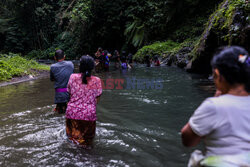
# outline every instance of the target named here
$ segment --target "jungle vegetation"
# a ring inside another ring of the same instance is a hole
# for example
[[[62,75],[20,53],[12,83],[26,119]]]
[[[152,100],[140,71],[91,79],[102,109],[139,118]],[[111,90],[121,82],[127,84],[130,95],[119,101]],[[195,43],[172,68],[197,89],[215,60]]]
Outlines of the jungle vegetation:
[[[110,51],[116,50],[126,50],[134,53],[144,46],[159,42],[172,43],[175,48],[180,43],[187,41],[195,41],[203,32],[210,15],[214,12],[221,0],[124,0],[24,0],[20,1],[16,0],[0,0],[0,49],[1,53],[6,53],[10,52],[23,54],[30,58],[52,58],[55,49],[59,48],[64,50],[68,58],[74,59],[83,54],[92,54],[96,51],[97,47],[102,47]]]

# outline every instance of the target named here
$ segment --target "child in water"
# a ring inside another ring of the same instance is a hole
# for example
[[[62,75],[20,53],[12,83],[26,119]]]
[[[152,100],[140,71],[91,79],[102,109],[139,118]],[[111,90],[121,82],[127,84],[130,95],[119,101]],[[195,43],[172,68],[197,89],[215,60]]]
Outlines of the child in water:
[[[93,70],[95,65],[93,57],[88,56],[82,56],[80,60],[79,74],[72,74],[69,80],[67,88],[70,95],[70,101],[69,101],[66,113],[66,132],[69,139],[75,143],[87,148],[92,145],[93,140],[95,136],[96,124],[96,106],[102,93],[102,86],[100,78],[91,75],[92,70]]]
[[[194,113],[181,131],[183,144],[188,147],[192,147],[198,145],[203,139],[205,142],[205,152],[203,153],[197,150],[192,155],[188,167],[203,166],[218,166],[223,167],[236,166],[234,167],[243,166],[250,166],[250,128],[249,124],[250,120],[250,97],[248,92],[250,77],[250,58],[248,52],[241,47],[233,46],[224,49],[214,56],[212,63],[213,73],[215,85],[217,89],[216,97],[207,98]]]
[[[68,81],[70,77],[74,70],[74,66],[72,62],[68,61],[63,61],[65,60],[65,56],[63,51],[61,50],[57,50],[54,57],[57,62],[56,64],[51,65],[50,72],[50,80],[56,82],[54,83],[55,93],[55,101],[54,99],[56,106],[55,111],[59,113],[65,113],[67,105],[67,103],[69,99],[69,95],[67,91],[67,87]]]

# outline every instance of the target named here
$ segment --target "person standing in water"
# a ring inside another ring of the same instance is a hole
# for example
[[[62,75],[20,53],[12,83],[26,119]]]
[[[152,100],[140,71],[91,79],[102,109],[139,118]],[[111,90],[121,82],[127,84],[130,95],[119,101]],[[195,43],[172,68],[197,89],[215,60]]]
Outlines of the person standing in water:
[[[95,68],[96,72],[101,72],[103,70],[102,61],[102,57],[103,51],[101,47],[100,46],[95,54]]]
[[[110,55],[111,55],[106,49],[104,52],[104,69],[106,72],[109,71],[110,61]]]
[[[102,86],[100,78],[91,75],[92,70],[94,69],[95,64],[93,58],[89,56],[82,56],[80,60],[79,74],[72,74],[69,80],[67,88],[70,95],[70,100],[66,112],[66,132],[69,139],[75,143],[87,148],[91,147],[93,140],[95,136],[96,124],[96,106],[102,93]]]
[[[154,58],[154,65],[156,66],[160,66],[160,62],[157,55],[155,55]]]
[[[127,57],[128,61],[127,59],[128,63],[128,65],[131,69],[133,67],[132,63],[133,65],[133,54],[131,53],[129,53]]]
[[[146,67],[151,67],[151,60],[149,55],[146,55],[145,58]]]
[[[122,53],[120,60],[121,60],[121,68],[124,69],[128,69],[127,59],[126,54],[125,50],[124,52],[123,50]]]
[[[249,88],[250,72],[250,58],[248,52],[241,47],[233,46],[224,49],[214,56],[212,60],[213,75],[216,88],[217,88],[216,97],[207,98],[194,113],[181,131],[183,144],[188,147],[192,147],[195,146],[203,140],[205,141],[205,152],[203,153],[197,150],[191,156],[188,167],[197,166],[250,166],[250,125],[249,127],[250,119],[250,97],[247,88]]]
[[[59,49],[55,53],[54,59],[58,62],[52,65],[51,64],[50,73],[50,80],[56,82],[54,83],[55,93],[55,97],[54,102],[56,105],[55,111],[59,113],[65,113],[67,105],[67,103],[69,100],[69,95],[67,91],[67,87],[68,81],[70,77],[74,70],[74,66],[72,62],[68,61],[63,61],[65,60],[65,56],[63,51]]]
[[[113,59],[115,63],[115,68],[117,68],[117,70],[120,66],[120,55],[118,51],[116,50],[115,50],[113,55]]]

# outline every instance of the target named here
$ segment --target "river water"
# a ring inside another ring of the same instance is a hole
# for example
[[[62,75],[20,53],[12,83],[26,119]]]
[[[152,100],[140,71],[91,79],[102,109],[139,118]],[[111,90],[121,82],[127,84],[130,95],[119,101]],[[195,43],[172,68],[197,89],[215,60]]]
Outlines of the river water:
[[[135,77],[138,79],[159,79],[161,87],[157,89],[138,89],[104,90],[100,103],[98,104],[97,115],[98,117],[96,135],[94,143],[94,148],[90,150],[85,150],[73,144],[68,141],[65,132],[65,119],[64,115],[59,115],[53,112],[53,98],[54,94],[53,85],[48,78],[27,82],[16,85],[12,85],[0,88],[0,166],[112,166],[136,166],[149,167],[153,166],[162,167],[177,167],[187,166],[187,162],[192,149],[184,148],[181,143],[180,134],[180,129],[188,120],[192,113],[206,97],[212,96],[211,84],[197,76],[189,74],[177,68],[171,67],[147,68],[141,67],[137,67],[129,71],[112,70],[110,73],[98,74],[103,79],[111,78],[116,79],[130,79]]]

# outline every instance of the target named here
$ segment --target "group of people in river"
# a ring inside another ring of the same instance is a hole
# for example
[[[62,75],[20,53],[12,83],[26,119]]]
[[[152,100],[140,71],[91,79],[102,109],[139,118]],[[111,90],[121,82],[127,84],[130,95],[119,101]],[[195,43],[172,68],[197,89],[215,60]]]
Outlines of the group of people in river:
[[[104,50],[100,47],[99,47],[95,54],[95,58],[94,56],[95,62],[95,68],[96,72],[105,71],[109,71],[110,64],[111,60],[113,60],[115,64],[115,68],[117,69],[121,68],[122,69],[128,69],[132,68],[133,59],[133,55],[132,53],[126,54],[126,51],[122,51],[122,54],[120,55],[119,51],[115,50],[113,54],[113,55],[109,52],[106,50]]]
[[[236,46],[231,46],[219,50],[214,56],[211,63],[214,81],[217,90],[214,97],[207,98],[196,110],[187,123],[181,131],[182,141],[184,146],[191,147],[195,146],[205,140],[205,153],[197,150],[191,155],[188,167],[201,166],[250,166],[250,70],[250,59],[249,54],[244,48]],[[80,73],[73,74],[73,63],[64,61],[65,57],[62,50],[57,50],[55,54],[56,64],[51,65],[51,80],[54,81],[55,95],[56,111],[61,113],[66,109],[66,134],[70,140],[84,147],[91,146],[95,135],[96,123],[96,107],[102,94],[102,86],[100,78],[91,75],[93,69],[101,63],[104,67],[108,69],[106,62],[108,62],[106,59],[102,60],[101,55],[110,59],[109,53],[99,48],[95,55],[95,59],[87,55],[82,56],[80,60],[80,65],[79,69]],[[120,56],[118,51],[115,51],[113,57],[117,66],[121,64],[121,68],[128,68],[128,64],[133,60],[127,57],[124,53]],[[146,56],[147,67],[152,61],[149,56]],[[154,60],[157,66],[160,63],[157,56]]]
[[[122,69],[124,70],[133,68],[133,55],[132,53],[128,53],[127,55],[126,51],[122,51],[120,55],[119,50],[115,50],[113,54],[113,55],[109,52],[106,50],[104,50],[100,47],[99,47],[95,54],[94,58],[95,60],[95,71],[98,72],[105,71],[109,71],[110,63],[112,61],[114,61],[116,70],[117,69]],[[157,54],[152,58],[151,59],[149,55],[146,55],[144,59],[144,63],[146,64],[146,67],[158,66],[162,65],[161,64]]]
[[[152,65],[156,66],[160,66],[161,65],[160,61],[158,57],[158,55],[156,55],[152,58],[151,59],[149,55],[146,55],[145,57],[145,61],[146,67],[152,67]]]

